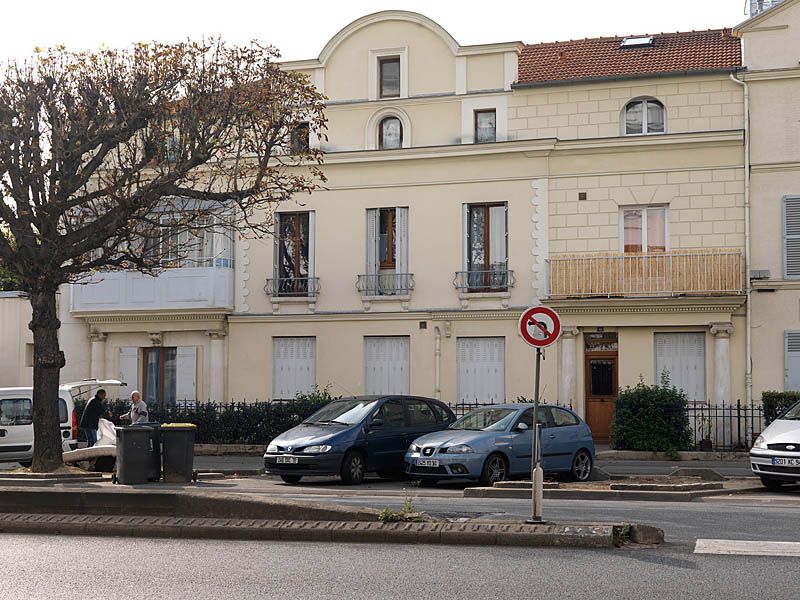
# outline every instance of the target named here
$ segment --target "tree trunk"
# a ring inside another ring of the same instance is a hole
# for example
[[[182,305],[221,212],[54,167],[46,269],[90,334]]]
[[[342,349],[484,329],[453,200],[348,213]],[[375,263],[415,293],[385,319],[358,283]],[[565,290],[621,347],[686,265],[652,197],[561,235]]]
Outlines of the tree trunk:
[[[60,369],[65,365],[64,355],[59,346],[58,333],[60,322],[57,317],[56,289],[31,291],[32,320],[28,327],[33,331],[34,347],[33,388],[33,408],[34,450],[32,470],[36,472],[52,472],[62,465],[62,444],[59,420],[58,395]]]

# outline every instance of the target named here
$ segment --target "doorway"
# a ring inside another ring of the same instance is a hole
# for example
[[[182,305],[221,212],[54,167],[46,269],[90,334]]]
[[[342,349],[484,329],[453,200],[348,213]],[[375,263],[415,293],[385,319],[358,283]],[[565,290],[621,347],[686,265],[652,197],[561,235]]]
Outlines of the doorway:
[[[618,388],[618,340],[616,332],[610,333],[584,333],[585,345],[585,395],[586,421],[590,428],[595,442],[605,444],[609,443],[611,424],[614,418]]]

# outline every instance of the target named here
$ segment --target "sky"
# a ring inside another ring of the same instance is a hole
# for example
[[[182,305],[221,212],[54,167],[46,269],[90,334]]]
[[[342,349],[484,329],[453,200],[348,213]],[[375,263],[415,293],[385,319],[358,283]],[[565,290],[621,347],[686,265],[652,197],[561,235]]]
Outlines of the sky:
[[[423,13],[444,27],[461,45],[513,41],[531,43],[611,35],[624,35],[725,27],[731,27],[745,20],[745,0],[671,0],[656,2],[637,0],[494,0],[490,2],[470,0],[307,0],[303,2],[266,0],[135,0],[4,0],[3,5],[3,34],[0,38],[0,59],[27,57],[38,46],[62,44],[77,50],[95,49],[103,45],[119,47],[140,41],[177,42],[188,38],[221,37],[232,43],[245,43],[254,39],[277,46],[285,60],[315,58],[329,39],[340,29],[361,16],[382,10],[399,9]]]

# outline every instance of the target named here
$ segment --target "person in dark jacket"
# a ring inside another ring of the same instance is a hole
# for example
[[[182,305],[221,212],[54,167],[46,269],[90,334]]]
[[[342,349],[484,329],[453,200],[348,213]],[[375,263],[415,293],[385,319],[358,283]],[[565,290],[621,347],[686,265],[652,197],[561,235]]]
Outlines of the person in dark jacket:
[[[109,410],[105,404],[106,394],[105,390],[99,389],[91,400],[87,404],[81,418],[80,426],[85,433],[87,440],[87,447],[93,447],[97,442],[97,435],[100,418],[110,418]]]

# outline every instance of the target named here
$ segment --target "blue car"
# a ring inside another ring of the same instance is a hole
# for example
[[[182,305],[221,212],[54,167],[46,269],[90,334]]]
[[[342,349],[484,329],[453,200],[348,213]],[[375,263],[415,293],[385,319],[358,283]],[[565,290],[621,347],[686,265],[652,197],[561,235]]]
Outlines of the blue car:
[[[419,436],[446,428],[456,420],[455,415],[445,404],[430,398],[391,395],[393,396],[366,396],[343,398],[329,403],[299,425],[279,435],[271,441],[264,456],[265,469],[268,474],[280,476],[286,483],[299,483],[303,476],[337,475],[347,484],[360,484],[368,471],[387,477],[402,473],[405,453],[410,443]]]
[[[499,404],[475,410],[457,420],[445,430],[422,436],[413,441],[405,457],[406,473],[424,483],[430,483],[444,479],[464,478],[478,480],[486,486],[518,476],[530,476],[531,470],[533,414],[533,404]],[[540,404],[538,421],[541,425],[542,460],[545,473],[566,473],[578,482],[589,479],[595,456],[595,449],[589,427],[579,416],[567,408]]]

